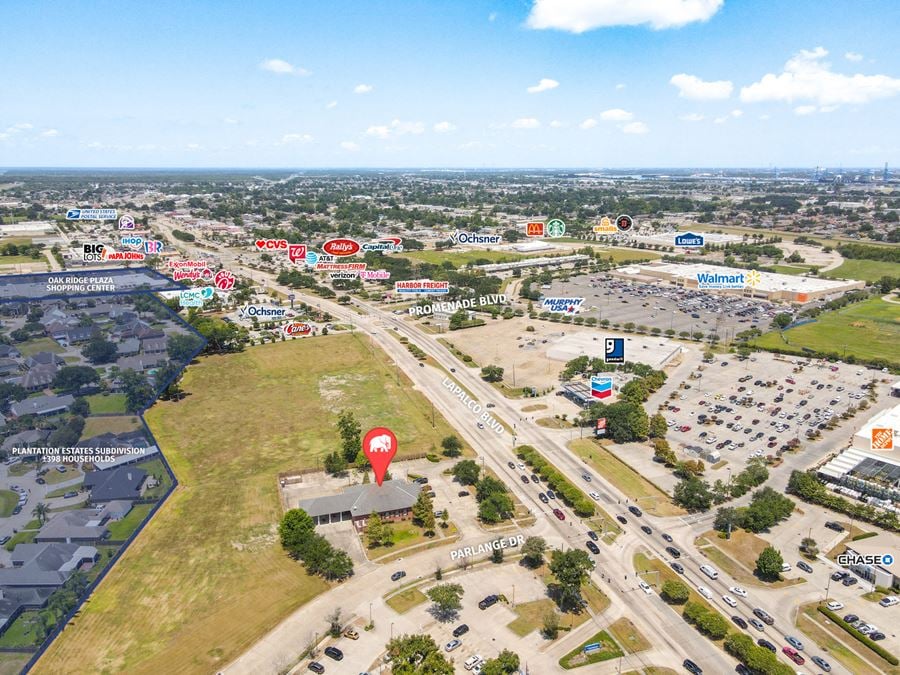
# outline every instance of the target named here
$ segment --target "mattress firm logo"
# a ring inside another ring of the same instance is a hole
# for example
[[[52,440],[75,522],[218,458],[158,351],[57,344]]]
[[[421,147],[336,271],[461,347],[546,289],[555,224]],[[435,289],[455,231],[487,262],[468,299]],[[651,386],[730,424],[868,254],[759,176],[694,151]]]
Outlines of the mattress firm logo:
[[[715,273],[701,272],[696,275],[699,290],[741,290],[747,288],[754,288],[760,284],[761,276],[759,272],[755,270],[751,270],[747,272],[741,272],[734,274]]]
[[[524,535],[516,535],[506,538],[501,538],[475,546],[469,546],[457,549],[450,552],[451,561],[486,553],[491,553],[495,550],[518,547],[524,543],[525,539]]]

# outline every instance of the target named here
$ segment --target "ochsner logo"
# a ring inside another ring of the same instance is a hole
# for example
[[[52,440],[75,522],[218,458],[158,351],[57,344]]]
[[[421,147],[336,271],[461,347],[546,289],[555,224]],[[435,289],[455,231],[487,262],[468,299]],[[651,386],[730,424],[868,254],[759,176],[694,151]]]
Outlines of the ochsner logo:
[[[282,318],[287,314],[287,309],[283,308],[262,306],[263,305],[247,305],[239,310],[240,318],[250,318],[254,317],[261,318]]]
[[[498,244],[503,238],[499,235],[493,235],[474,233],[462,231],[456,231],[450,238],[454,243],[465,244]]]
[[[698,288],[705,290],[713,290],[755,288],[761,282],[761,274],[755,270],[751,270],[746,273],[742,272],[735,274],[712,273],[702,272],[697,274]]]

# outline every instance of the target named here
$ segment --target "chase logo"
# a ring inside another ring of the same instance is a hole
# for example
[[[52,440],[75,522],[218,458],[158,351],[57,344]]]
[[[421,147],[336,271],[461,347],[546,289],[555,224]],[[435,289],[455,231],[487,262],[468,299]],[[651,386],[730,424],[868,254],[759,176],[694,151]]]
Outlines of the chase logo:
[[[702,235],[698,235],[691,232],[689,232],[682,234],[675,235],[674,243],[676,247],[692,247],[702,248],[704,245],[704,238]]]
[[[605,347],[604,354],[604,359],[606,363],[624,363],[625,359],[624,357],[625,343],[624,338],[605,338],[604,343]]]
[[[592,398],[603,399],[610,397],[612,394],[613,379],[609,376],[592,376],[591,381],[591,394]]]

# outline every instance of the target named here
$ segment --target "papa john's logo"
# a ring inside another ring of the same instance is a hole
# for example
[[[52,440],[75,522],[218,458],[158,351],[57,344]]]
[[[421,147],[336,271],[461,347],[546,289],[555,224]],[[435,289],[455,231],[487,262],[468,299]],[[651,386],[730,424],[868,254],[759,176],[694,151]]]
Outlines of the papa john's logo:
[[[893,449],[893,429],[889,428],[872,428],[871,433],[871,449],[876,450],[888,450]]]

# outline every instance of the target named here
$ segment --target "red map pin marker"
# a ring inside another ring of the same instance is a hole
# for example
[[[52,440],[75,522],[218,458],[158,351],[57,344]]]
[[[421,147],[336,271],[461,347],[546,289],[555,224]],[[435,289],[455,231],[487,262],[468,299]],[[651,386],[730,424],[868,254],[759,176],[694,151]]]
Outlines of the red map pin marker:
[[[377,484],[381,486],[388,468],[397,450],[397,440],[395,434],[387,428],[381,427],[376,427],[367,432],[363,440],[363,451],[373,468]]]

